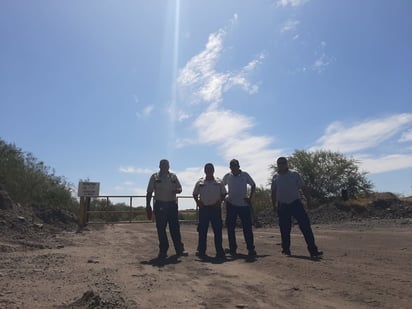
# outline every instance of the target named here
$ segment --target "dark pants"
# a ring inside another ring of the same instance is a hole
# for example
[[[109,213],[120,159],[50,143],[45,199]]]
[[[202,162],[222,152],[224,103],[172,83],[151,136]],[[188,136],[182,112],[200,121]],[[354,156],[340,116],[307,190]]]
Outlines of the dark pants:
[[[169,224],[169,228],[176,252],[177,253],[184,251],[184,246],[181,240],[180,227],[178,217],[178,207],[176,202],[166,202],[156,201],[154,205],[154,211],[159,242],[159,249],[160,253],[167,253],[169,245],[166,229],[167,224]]]
[[[282,242],[282,248],[284,252],[290,252],[290,246],[291,242],[290,237],[292,225],[292,216],[296,219],[306,242],[310,254],[318,252],[318,248],[316,247],[313,233],[311,227],[308,215],[307,214],[300,199],[288,204],[284,203],[278,203],[278,208],[279,224]]]
[[[237,247],[235,231],[237,216],[239,216],[241,220],[242,224],[244,237],[247,247],[248,251],[251,251],[255,249],[254,243],[254,239],[253,235],[252,226],[251,212],[249,206],[237,206],[226,202],[226,210],[227,208],[226,217],[226,222],[227,230],[228,234],[229,246],[230,251],[236,251]]]
[[[200,254],[205,254],[207,246],[207,234],[209,225],[209,221],[211,223],[214,234],[214,242],[217,255],[218,254],[223,254],[224,252],[222,245],[222,228],[221,207],[206,207],[208,206],[199,208],[199,221],[198,230],[199,234],[198,245],[198,250]]]

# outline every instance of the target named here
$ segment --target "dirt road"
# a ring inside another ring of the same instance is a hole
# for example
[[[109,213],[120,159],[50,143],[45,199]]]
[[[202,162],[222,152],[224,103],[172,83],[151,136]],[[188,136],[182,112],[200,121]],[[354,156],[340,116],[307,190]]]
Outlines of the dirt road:
[[[201,261],[194,255],[197,241],[197,234],[194,225],[182,225],[182,237],[190,256],[178,258],[172,256],[162,263],[154,259],[157,254],[157,242],[154,224],[123,224],[92,227],[81,233],[65,233],[57,235],[51,249],[21,250],[0,253],[0,308],[412,308],[412,224],[394,224],[364,223],[313,226],[318,245],[326,253],[322,261],[313,261],[308,258],[303,239],[297,227],[294,227],[292,239],[292,258],[280,255],[279,236],[277,228],[255,229],[255,240],[258,257],[255,261],[249,261],[242,255],[235,259],[229,258],[225,261],[218,261],[213,258]],[[239,253],[247,253],[240,230],[237,235],[239,242]],[[209,234],[208,252],[212,258],[215,254],[212,242],[213,236]],[[223,244],[228,244],[225,236]]]

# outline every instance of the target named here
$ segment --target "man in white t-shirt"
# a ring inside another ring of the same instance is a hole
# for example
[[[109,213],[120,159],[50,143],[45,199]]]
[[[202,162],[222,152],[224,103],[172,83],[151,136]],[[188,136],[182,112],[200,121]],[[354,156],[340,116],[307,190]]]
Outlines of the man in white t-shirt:
[[[222,180],[223,184],[228,186],[228,195],[226,201],[226,222],[229,244],[229,248],[231,256],[236,256],[237,252],[237,247],[235,231],[237,217],[239,216],[242,222],[243,232],[248,252],[248,256],[252,258],[256,257],[252,227],[251,206],[251,200],[256,188],[255,182],[247,172],[240,170],[239,160],[233,159],[230,162],[230,166],[231,172],[225,175]],[[250,192],[248,197],[247,186],[250,185]]]
[[[313,258],[320,258],[323,254],[323,252],[319,251],[316,245],[313,233],[308,216],[304,208],[301,200],[300,191],[301,189],[308,203],[310,203],[311,199],[308,188],[305,185],[300,175],[295,171],[289,170],[287,160],[284,156],[277,159],[277,166],[278,172],[273,176],[271,188],[272,192],[272,202],[274,209],[278,213],[280,230],[282,242],[282,253],[289,256],[291,255],[290,246],[290,236],[292,225],[292,216],[296,219],[299,225],[301,231],[304,236],[310,256]]]

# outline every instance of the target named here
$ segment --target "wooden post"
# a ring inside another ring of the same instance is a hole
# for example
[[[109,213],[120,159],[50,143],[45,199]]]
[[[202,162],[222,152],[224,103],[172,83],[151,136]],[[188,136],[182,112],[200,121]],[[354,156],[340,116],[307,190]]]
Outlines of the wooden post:
[[[85,199],[82,195],[80,198],[79,221],[78,223],[80,228],[84,227],[85,225]]]
[[[90,210],[91,201],[91,197],[86,197],[86,206],[84,211],[85,221],[85,225],[87,225],[89,221],[89,215],[88,211]]]

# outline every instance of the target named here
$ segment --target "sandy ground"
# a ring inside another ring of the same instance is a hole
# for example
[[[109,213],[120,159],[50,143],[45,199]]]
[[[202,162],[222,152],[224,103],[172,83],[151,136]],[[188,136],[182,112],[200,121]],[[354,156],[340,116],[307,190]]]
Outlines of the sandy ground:
[[[277,228],[255,229],[255,240],[258,257],[253,261],[247,260],[243,236],[238,229],[239,257],[220,261],[214,259],[213,236],[209,234],[208,254],[212,257],[203,261],[195,256],[197,234],[194,225],[182,225],[182,238],[189,253],[188,257],[170,257],[162,262],[155,259],[157,252],[157,241],[154,223],[92,226],[80,233],[68,232],[57,235],[51,248],[45,249],[24,250],[16,247],[14,252],[0,252],[0,308],[412,308],[412,224],[390,223],[382,224],[378,222],[313,226],[318,245],[326,254],[321,261],[313,261],[308,258],[303,238],[296,226],[293,230],[292,241],[292,258],[280,255],[280,238]],[[223,242],[227,246],[226,229]],[[175,252],[169,249],[170,256]]]

